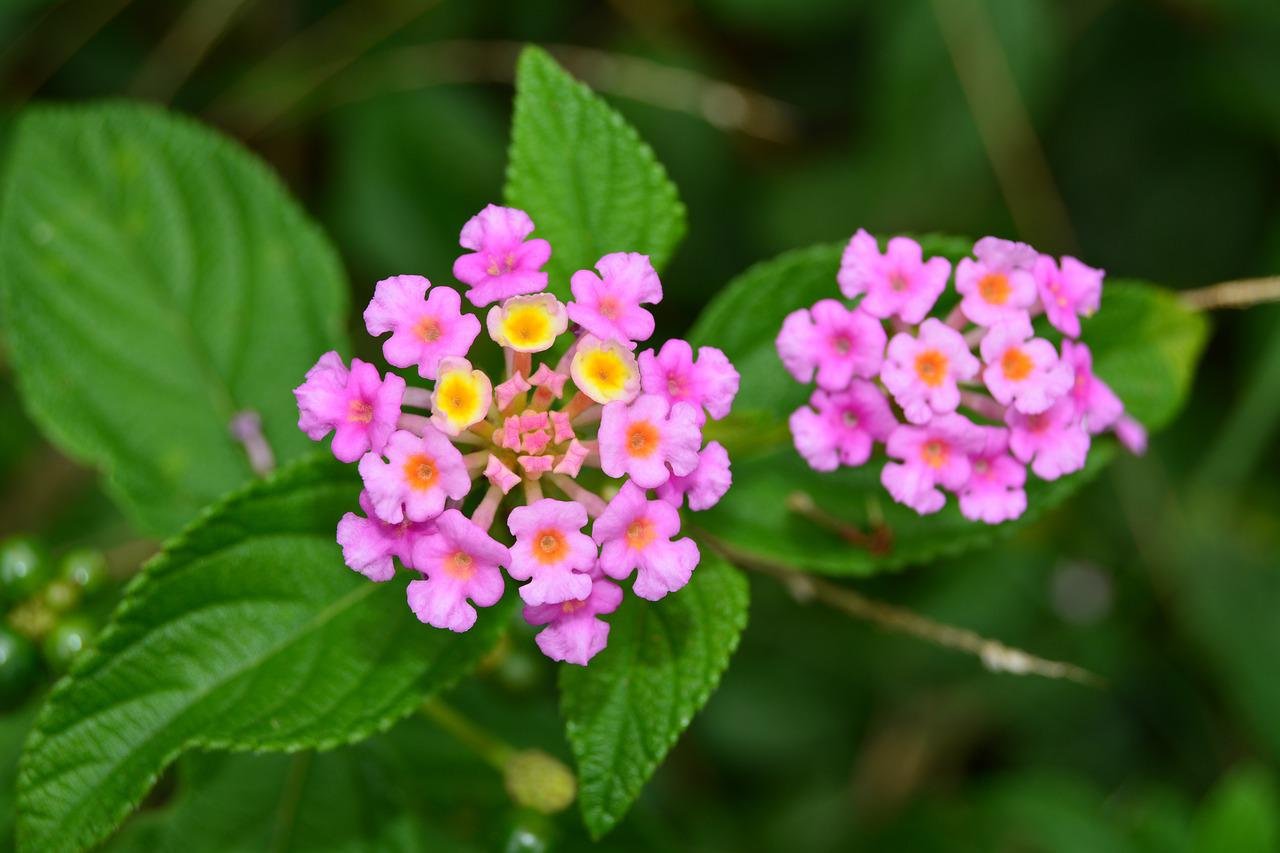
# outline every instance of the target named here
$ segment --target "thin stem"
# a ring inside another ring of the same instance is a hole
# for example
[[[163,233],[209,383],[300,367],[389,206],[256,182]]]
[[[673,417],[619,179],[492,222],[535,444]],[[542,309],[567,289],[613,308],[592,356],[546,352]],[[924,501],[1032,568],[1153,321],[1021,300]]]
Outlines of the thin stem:
[[[802,516],[821,527],[839,536],[849,543],[866,550],[873,555],[887,554],[892,550],[893,542],[892,529],[882,523],[872,524],[870,532],[865,532],[850,524],[822,510],[808,493],[797,491],[788,495],[786,502],[788,510]]]
[[[517,752],[516,748],[462,716],[459,712],[438,699],[428,699],[421,707],[422,714],[461,743],[472,750],[487,763],[501,773],[505,771],[509,759]]]
[[[523,484],[527,504],[531,505],[542,499],[543,495],[540,482],[535,479],[524,479]]]
[[[575,419],[591,408],[596,403],[582,391],[578,391],[563,410],[571,419]]]
[[[1228,281],[1186,291],[1179,294],[1181,300],[1188,308],[1201,311],[1225,308],[1245,308],[1260,304],[1280,301],[1280,275]]]
[[[130,92],[136,96],[150,97],[162,102],[168,102],[182,86],[208,53],[226,33],[237,15],[247,4],[249,0],[194,0],[185,10],[146,59],[130,85]]]
[[[769,576],[783,584],[800,603],[817,601],[851,616],[869,621],[888,631],[907,634],[949,649],[977,656],[990,671],[1022,675],[1027,674],[1072,681],[1089,686],[1102,686],[1105,682],[1099,676],[1074,664],[1044,659],[965,629],[937,622],[905,608],[872,599],[853,590],[813,576],[781,562],[776,562],[742,550],[700,529],[694,529],[693,534],[710,548],[739,567]]]
[[[498,485],[491,484],[484,497],[473,513],[471,518],[472,522],[485,531],[489,531],[494,522],[498,508],[504,496],[502,489]]]
[[[419,435],[423,435],[427,429],[431,427],[431,420],[426,416],[402,413],[397,420],[397,428],[409,431]]]

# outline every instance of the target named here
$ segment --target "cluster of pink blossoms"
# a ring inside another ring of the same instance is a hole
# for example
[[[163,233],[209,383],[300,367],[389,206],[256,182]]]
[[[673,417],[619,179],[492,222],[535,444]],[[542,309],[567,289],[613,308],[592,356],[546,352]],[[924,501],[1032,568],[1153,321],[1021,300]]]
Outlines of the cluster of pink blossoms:
[[[883,253],[870,234],[860,229],[845,248],[837,278],[840,291],[853,305],[829,298],[788,315],[775,342],[782,362],[797,381],[818,385],[809,402],[791,415],[790,426],[796,448],[814,470],[825,471],[868,463],[877,442],[884,442],[887,457],[880,480],[894,500],[927,515],[945,506],[943,488],[957,495],[961,512],[970,520],[995,524],[1018,517],[1026,510],[1026,467],[1043,480],[1053,480],[1084,467],[1092,436],[1111,429],[1131,452],[1140,453],[1145,449],[1145,429],[1125,413],[1120,399],[1093,374],[1091,352],[1079,338],[1081,319],[1099,308],[1104,273],[1069,257],[1054,259],[1024,244],[987,237],[975,243],[972,256],[956,264],[954,280],[961,301],[944,319],[929,316],[951,279],[952,264],[943,257],[924,258],[920,244],[904,236],[890,239]],[[1032,320],[1041,314],[1062,336],[1060,348],[1034,332]]]
[[[300,428],[316,441],[333,432],[332,449],[338,460],[357,463],[364,487],[359,502],[364,514],[347,513],[336,533],[348,566],[377,582],[393,578],[396,559],[422,577],[407,584],[408,604],[422,622],[461,633],[474,626],[478,607],[492,606],[504,595],[504,572],[519,582],[527,622],[545,627],[536,637],[542,651],[553,659],[582,665],[606,646],[610,626],[598,617],[616,610],[624,594],[616,583],[635,573],[634,594],[655,601],[687,584],[700,559],[697,545],[680,534],[680,506],[702,511],[719,501],[731,484],[729,456],[719,443],[701,441],[704,422],[728,415],[740,376],[721,351],[674,339],[655,350],[634,351],[655,329],[648,306],[662,300],[662,284],[645,254],[612,253],[571,277],[572,301],[564,304],[547,292],[550,244],[530,237],[535,223],[521,210],[490,205],[465,224],[453,273],[476,308],[489,306],[483,327],[504,352],[506,371],[497,384],[466,359],[483,326],[477,317],[463,313],[458,291],[410,274],[381,280],[363,317],[370,335],[384,335],[383,356],[395,368],[415,368],[431,389],[410,387],[398,376],[353,358],[349,369],[334,351],[323,355],[296,390]],[[555,363],[533,361],[567,332],[573,340]],[[478,480],[488,484],[468,515],[463,509]]]

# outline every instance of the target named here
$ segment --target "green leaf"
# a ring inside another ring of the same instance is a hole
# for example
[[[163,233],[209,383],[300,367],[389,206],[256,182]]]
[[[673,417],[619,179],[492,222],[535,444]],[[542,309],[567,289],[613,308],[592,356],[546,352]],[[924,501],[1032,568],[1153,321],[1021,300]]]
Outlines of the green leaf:
[[[688,586],[654,604],[630,595],[612,618],[608,647],[586,667],[562,666],[560,682],[567,735],[578,765],[580,809],[589,832],[597,839],[611,829],[626,813],[644,785],[716,686],[747,622],[748,586],[740,573],[704,548],[701,562]]]
[[[341,268],[328,242],[263,164],[230,141],[185,119],[139,105],[111,103],[89,106],[36,108],[24,114],[16,131],[0,233],[0,282],[14,366],[31,416],[64,451],[105,471],[121,503],[151,532],[170,533],[252,474],[245,454],[228,429],[239,411],[255,411],[280,462],[306,453],[310,443],[296,428],[296,405],[290,391],[323,351],[342,347],[346,296]]]
[[[794,251],[753,267],[729,285],[706,309],[690,336],[693,343],[720,346],[742,372],[741,389],[732,420],[708,426],[708,435],[732,443],[735,485],[715,508],[698,515],[698,525],[740,548],[805,569],[835,574],[864,574],[925,561],[979,547],[1028,524],[1093,478],[1115,454],[1111,439],[1097,440],[1084,471],[1051,483],[1029,478],[1027,512],[1018,520],[993,527],[963,519],[953,499],[941,513],[923,517],[891,500],[879,483],[879,463],[825,474],[811,470],[792,448],[786,421],[791,412],[806,402],[813,389],[791,378],[777,357],[774,342],[786,314],[824,298],[839,297],[835,277],[843,247],[832,244]],[[1207,330],[1204,318],[1183,307],[1171,293],[1141,282],[1107,281],[1101,310],[1084,325],[1083,337],[1095,354],[1095,369],[1120,395],[1131,413],[1154,429],[1169,423],[1185,401]],[[788,494],[805,491],[827,512],[865,530],[878,517],[893,532],[894,544],[886,554],[873,555],[786,509]],[[925,252],[956,259],[967,254],[971,243],[955,238],[928,236],[921,239]]]
[[[1266,853],[1280,848],[1280,786],[1273,775],[1262,767],[1246,765],[1233,771],[1217,784],[1196,816],[1194,849],[1199,853]]]
[[[19,840],[26,850],[80,849],[102,839],[146,793],[160,771],[186,748],[285,750],[325,748],[367,737],[413,710],[426,695],[453,683],[492,647],[509,614],[506,607],[484,615],[474,630],[458,635],[423,627],[406,607],[403,581],[375,585],[345,567],[333,537],[338,518],[356,506],[358,485],[350,470],[328,459],[296,464],[272,479],[227,498],[176,539],[135,579],[95,651],[81,659],[41,712],[21,766]]]
[[[674,187],[651,150],[617,112],[561,68],[545,51],[531,46],[523,51],[518,62],[515,106],[505,194],[506,203],[526,210],[538,225],[535,235],[550,240],[554,251],[548,266],[551,290],[561,296],[567,295],[569,278],[575,270],[592,268],[601,255],[625,250],[647,254],[659,271],[670,257],[685,231],[685,210]]]

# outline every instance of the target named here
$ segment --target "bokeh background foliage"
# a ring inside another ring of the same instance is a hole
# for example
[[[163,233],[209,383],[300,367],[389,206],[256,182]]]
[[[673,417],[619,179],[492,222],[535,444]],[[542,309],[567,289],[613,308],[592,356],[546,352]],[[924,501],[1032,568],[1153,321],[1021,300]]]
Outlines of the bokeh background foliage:
[[[453,3],[27,2],[0,12],[8,115],[29,101],[129,95],[170,103],[246,143],[279,172],[287,189],[243,153],[194,126],[134,107],[77,108],[83,131],[59,107],[26,113],[10,158],[43,167],[6,171],[5,272],[46,287],[7,291],[0,525],[66,549],[83,543],[112,548],[176,529],[248,474],[191,448],[232,447],[193,407],[218,414],[252,402],[283,459],[302,449],[289,429],[287,365],[344,336],[345,305],[364,303],[377,277],[409,270],[444,279],[461,221],[505,190],[572,241],[571,269],[616,239],[668,256],[684,228],[680,202],[635,136],[547,65],[542,84],[588,127],[617,130],[626,171],[578,171],[656,214],[628,222],[612,216],[604,193],[567,225],[551,224],[563,160],[530,161],[506,149],[517,42],[539,40],[616,107],[652,146],[687,206],[688,235],[664,273],[663,331],[678,334],[722,290],[693,333],[727,347],[769,388],[768,311],[733,309],[733,299],[779,263],[831,264],[831,249],[804,250],[730,279],[781,251],[843,239],[854,229],[1015,235],[1129,276],[1177,287],[1275,271],[1278,249],[1280,13],[1268,3],[786,2],[723,0],[698,4]],[[1058,505],[993,548],[985,535],[963,556],[926,548],[895,561],[915,568],[863,580],[869,593],[1105,675],[1105,690],[985,674],[971,662],[794,602],[771,580],[751,578],[752,623],[717,691],[607,843],[618,848],[845,849],[854,845],[911,849],[1272,850],[1280,839],[1277,543],[1275,470],[1280,356],[1274,308],[1218,317],[1202,369],[1190,385],[1207,324],[1171,298],[1117,286],[1089,341],[1116,350],[1100,369],[1140,414],[1161,423],[1190,399],[1144,460],[1122,459],[1044,500]],[[430,645],[386,595],[367,594],[336,566],[318,583],[303,564],[244,589],[235,567],[279,563],[270,549],[322,548],[323,534],[293,488],[312,482],[315,502],[335,504],[355,486],[306,463],[221,504],[138,580],[102,649],[122,649],[157,625],[183,639],[155,664],[209,670],[215,701],[157,743],[115,808],[117,819],[182,747],[326,747],[387,726],[424,693],[453,679],[392,641],[351,642],[381,620]],[[515,835],[499,778],[423,721],[413,719],[356,746],[284,756],[188,753],[110,843],[121,847],[483,849]],[[552,668],[516,637],[449,696],[467,718],[564,757],[590,755],[589,734],[563,735]],[[673,694],[674,731],[629,732],[640,777],[617,807],[582,765],[582,814],[595,832],[613,825],[724,666],[672,656],[646,665],[702,675]],[[301,586],[313,602],[361,598],[332,621],[352,634],[307,631],[318,610],[300,603],[284,656],[271,658],[289,625],[219,638],[181,603],[225,596],[251,622],[254,597],[295,596]],[[88,657],[48,711],[35,744],[85,709],[75,687],[146,659]],[[778,435],[765,407],[748,405],[724,438],[739,443],[741,482]],[[279,695],[246,706],[218,662],[264,658]],[[350,704],[353,693],[304,676],[337,653],[346,679],[377,663],[379,702]],[[735,571],[712,563],[689,609],[747,600]],[[11,769],[41,696],[0,720],[2,763]],[[111,505],[91,474],[48,447],[17,404],[14,377],[22,377],[29,416],[77,458],[107,470]],[[792,561],[840,572],[869,573],[866,559],[790,546]],[[599,706],[613,669],[601,666],[598,698],[564,673],[565,713]],[[587,840],[573,815],[533,829],[572,849]],[[40,331],[76,322],[98,345],[79,350]],[[168,408],[192,422],[180,436],[149,432]],[[538,145],[572,142],[572,128],[541,122]],[[82,840],[105,835],[114,820],[83,814]],[[646,626],[622,613],[616,623],[643,649]],[[728,608],[722,650],[736,644],[740,608]],[[87,250],[78,257],[40,249],[66,236]],[[256,500],[272,507],[269,532],[246,514]],[[818,271],[788,279],[784,298],[805,301],[794,281],[821,282]],[[268,553],[240,554],[234,533],[251,534]],[[74,282],[79,299],[59,299],[57,280]],[[663,610],[661,621],[719,623]],[[262,720],[284,724],[276,740],[262,734]],[[12,798],[12,769],[0,779],[0,797]],[[334,238],[332,251],[302,209]]]

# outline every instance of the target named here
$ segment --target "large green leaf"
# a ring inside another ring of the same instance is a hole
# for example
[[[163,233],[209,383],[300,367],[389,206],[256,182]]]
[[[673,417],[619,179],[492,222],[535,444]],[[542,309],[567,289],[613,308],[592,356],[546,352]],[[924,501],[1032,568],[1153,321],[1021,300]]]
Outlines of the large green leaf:
[[[735,405],[735,424],[715,425],[734,446],[734,486],[716,508],[698,515],[698,524],[741,549],[807,569],[836,574],[861,574],[924,561],[978,547],[1027,524],[1092,478],[1115,454],[1110,439],[1097,440],[1084,471],[1051,483],[1029,478],[1029,511],[1016,521],[994,527],[964,520],[952,499],[941,513],[923,517],[893,502],[879,485],[879,463],[830,473],[813,472],[792,448],[786,425],[788,415],[807,400],[813,388],[797,383],[783,368],[773,344],[786,314],[824,298],[840,298],[835,279],[842,246],[824,245],[788,253],[750,269],[732,283],[706,310],[690,336],[695,343],[722,347],[742,373],[741,391]],[[1095,353],[1095,369],[1120,395],[1131,413],[1153,429],[1165,425],[1183,404],[1207,332],[1204,318],[1186,309],[1169,292],[1138,282],[1108,281],[1101,310],[1084,325],[1083,337]],[[786,497],[796,491],[809,493],[825,511],[865,529],[872,517],[880,517],[893,532],[894,544],[887,553],[873,555],[786,509]],[[924,237],[925,254],[940,254],[954,259],[967,253],[970,243],[955,238]]]
[[[584,821],[592,836],[601,837],[623,817],[650,776],[713,691],[746,624],[748,593],[746,579],[735,569],[705,550],[689,585],[655,604],[630,596],[612,618],[608,647],[586,667],[564,666],[561,672],[562,709],[579,773],[579,797]]]
[[[340,266],[327,240],[262,163],[226,139],[185,119],[137,104],[33,108],[21,118],[11,154],[0,237],[0,282],[12,356],[28,408],[39,424],[65,451],[106,471],[116,493],[144,526],[155,533],[170,533],[251,474],[246,455],[228,431],[234,414],[248,409],[260,414],[267,439],[282,462],[305,453],[309,443],[296,427],[296,407],[290,392],[322,351],[342,347],[346,294]]]
[[[491,648],[509,613],[504,606],[484,616],[473,631],[458,635],[421,626],[406,606],[403,581],[374,585],[345,567],[332,534],[341,513],[355,506],[358,485],[351,471],[328,460],[298,464],[225,500],[169,545],[133,583],[95,651],[81,660],[43,708],[21,766],[19,840],[26,850],[78,849],[103,838],[152,785],[158,773],[182,751],[192,747],[271,750],[325,748],[367,737],[413,710],[426,695],[454,682]]]
[[[527,210],[537,225],[536,235],[550,240],[554,249],[549,265],[552,291],[565,296],[570,276],[576,270],[592,267],[601,255],[625,250],[647,254],[660,270],[685,232],[685,211],[674,186],[650,149],[616,111],[568,74],[545,51],[530,46],[519,56],[517,86],[505,195],[508,204]]]

